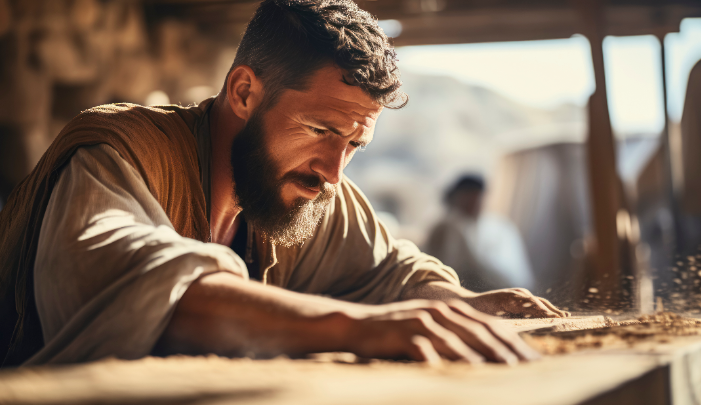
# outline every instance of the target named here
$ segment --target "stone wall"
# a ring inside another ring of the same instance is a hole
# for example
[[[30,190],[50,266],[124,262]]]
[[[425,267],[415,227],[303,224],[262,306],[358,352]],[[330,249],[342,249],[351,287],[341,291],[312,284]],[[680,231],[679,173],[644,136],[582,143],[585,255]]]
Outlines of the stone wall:
[[[100,104],[115,102],[130,102],[142,104],[165,101],[165,97],[173,103],[187,104],[199,101],[217,92],[233,59],[242,26],[229,27],[229,31],[224,34],[204,25],[169,15],[167,6],[154,7],[150,2],[117,0],[0,0],[0,129],[0,204],[6,199],[11,189],[29,173],[50,143],[66,123],[82,110]]]

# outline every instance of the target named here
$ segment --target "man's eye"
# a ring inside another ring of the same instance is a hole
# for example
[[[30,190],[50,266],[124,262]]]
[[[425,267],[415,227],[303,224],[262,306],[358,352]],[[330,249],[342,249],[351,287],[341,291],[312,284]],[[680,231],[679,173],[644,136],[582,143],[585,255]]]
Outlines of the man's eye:
[[[349,143],[352,146],[358,151],[362,152],[366,150],[367,145],[364,145],[358,142],[353,141]]]
[[[315,127],[311,127],[311,126],[309,127],[312,131],[313,132],[318,135],[325,135],[328,131],[329,130],[317,128]]]

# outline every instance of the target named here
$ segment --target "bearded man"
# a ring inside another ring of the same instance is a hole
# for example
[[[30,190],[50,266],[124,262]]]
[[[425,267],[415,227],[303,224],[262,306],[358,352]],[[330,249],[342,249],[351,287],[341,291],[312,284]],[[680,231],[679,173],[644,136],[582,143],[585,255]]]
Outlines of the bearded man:
[[[407,101],[400,88],[395,54],[375,20],[349,0],[263,0],[247,29],[220,94],[193,107],[166,106],[150,108],[127,104],[100,106],[80,114],[63,130],[27,179],[15,190],[0,216],[1,323],[5,365],[83,362],[110,356],[128,359],[169,353],[272,356],[346,350],[365,357],[398,358],[433,361],[443,358],[473,362],[488,360],[511,363],[538,357],[516,334],[499,327],[490,313],[545,317],[568,315],[524,290],[503,290],[477,294],[461,288],[455,272],[406,241],[395,240],[379,222],[366,198],[342,173],[354,154],[372,141],[375,124],[384,106],[399,107]]]

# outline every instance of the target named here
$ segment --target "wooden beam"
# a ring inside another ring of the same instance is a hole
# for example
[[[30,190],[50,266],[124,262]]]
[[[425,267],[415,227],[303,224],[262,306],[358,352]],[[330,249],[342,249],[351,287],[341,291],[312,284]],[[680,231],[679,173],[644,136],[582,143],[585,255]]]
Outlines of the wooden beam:
[[[567,38],[579,32],[577,11],[571,7],[570,3],[557,0],[535,0],[527,2],[514,0],[469,1],[465,0],[356,0],[360,7],[382,20],[389,19],[399,20],[403,26],[402,34],[395,39],[396,46],[438,44],[534,40]],[[603,35],[639,35],[655,33],[661,29],[667,32],[677,32],[681,19],[686,17],[701,16],[701,3],[684,0],[670,0],[663,2],[651,0],[610,0],[604,8],[603,17],[605,21]],[[247,0],[143,0],[150,19],[177,18],[195,22],[205,27],[247,24],[259,2]]]

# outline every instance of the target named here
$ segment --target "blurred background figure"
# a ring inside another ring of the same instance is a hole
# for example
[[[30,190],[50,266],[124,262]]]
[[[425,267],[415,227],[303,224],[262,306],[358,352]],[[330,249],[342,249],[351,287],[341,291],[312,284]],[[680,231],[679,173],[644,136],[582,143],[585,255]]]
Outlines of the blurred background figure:
[[[474,291],[484,291],[501,288],[516,287],[533,288],[533,275],[521,236],[515,225],[506,218],[492,213],[482,213],[482,207],[485,191],[484,179],[477,175],[465,175],[444,194],[447,212],[443,219],[433,228],[427,241],[426,252],[435,256],[448,265],[454,268],[461,280],[463,286]]]

